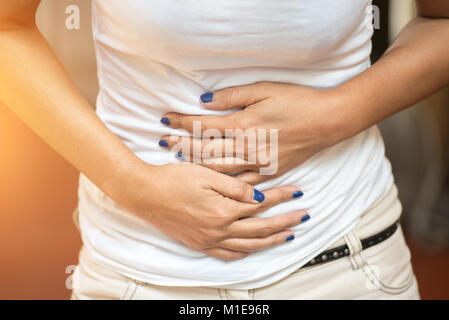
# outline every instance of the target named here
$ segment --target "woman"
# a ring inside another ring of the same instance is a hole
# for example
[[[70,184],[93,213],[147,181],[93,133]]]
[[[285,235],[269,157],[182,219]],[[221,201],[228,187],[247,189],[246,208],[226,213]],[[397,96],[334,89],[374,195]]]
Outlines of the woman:
[[[416,299],[420,297],[410,262],[410,255],[398,222],[401,211],[388,160],[384,156],[383,142],[375,123],[418,102],[449,82],[449,10],[449,4],[443,0],[418,0],[419,14],[402,32],[380,61],[370,68],[372,10],[370,0],[332,1],[145,1],[93,0],[93,23],[100,87],[96,114],[73,85],[35,25],[34,18],[39,1],[27,0],[14,1],[0,0],[0,92],[2,100],[42,138],[81,171],[79,194],[79,223],[84,245],[75,277],[72,299],[334,299]]]

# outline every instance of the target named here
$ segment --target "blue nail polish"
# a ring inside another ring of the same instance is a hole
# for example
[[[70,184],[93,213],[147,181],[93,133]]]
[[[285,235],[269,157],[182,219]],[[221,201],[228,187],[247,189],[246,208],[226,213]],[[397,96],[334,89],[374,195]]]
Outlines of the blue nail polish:
[[[208,103],[212,102],[213,98],[213,93],[206,93],[202,95],[201,96],[200,98],[203,103]]]
[[[293,198],[299,198],[303,196],[305,194],[301,191],[297,191],[293,193]]]
[[[164,117],[162,119],[161,117],[161,121],[160,119],[161,123],[162,123],[166,125],[170,125],[170,120],[168,118]]]
[[[253,199],[259,202],[263,202],[265,198],[264,194],[256,189],[254,189],[254,192]]]
[[[302,217],[301,222],[302,223],[310,219],[310,216],[309,215],[305,215],[307,216]]]
[[[167,141],[163,140],[160,140],[159,142],[159,146],[164,147],[165,147],[165,148],[169,146]]]
[[[295,239],[294,235],[291,235],[286,238],[286,242],[287,242],[291,241]]]
[[[182,153],[183,152],[178,152],[176,155],[177,158],[184,161],[185,159]]]

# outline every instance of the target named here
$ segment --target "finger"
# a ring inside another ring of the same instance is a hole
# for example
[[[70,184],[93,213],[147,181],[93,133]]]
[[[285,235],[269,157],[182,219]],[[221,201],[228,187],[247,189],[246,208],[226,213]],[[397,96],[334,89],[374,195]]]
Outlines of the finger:
[[[211,139],[202,139],[185,136],[167,136],[162,137],[159,142],[160,146],[165,148],[174,149],[174,151],[183,153],[185,155],[195,155],[197,159],[206,159],[232,157],[236,157],[245,160],[245,150],[244,146],[237,146],[232,138],[224,138],[220,137]],[[235,151],[237,147],[239,148],[239,152]]]
[[[223,89],[201,95],[200,100],[202,105],[209,109],[220,110],[226,110],[238,108],[243,108],[258,102],[266,98],[267,98],[267,82],[259,82],[253,84],[241,86],[236,86]]]
[[[251,134],[246,135],[242,134],[238,134],[238,136],[221,138],[205,139],[201,139],[202,153],[202,159],[215,158],[236,158],[249,161],[254,164],[258,163],[258,159],[257,155],[259,146],[258,144],[256,135],[251,136]],[[264,144],[259,147],[266,147]]]
[[[253,169],[255,166],[254,164],[250,164],[246,161],[240,159],[232,158],[219,158],[215,159],[205,159],[201,161],[200,165],[220,173],[236,173],[242,171]]]
[[[234,138],[224,138],[220,137],[206,138],[197,138],[186,136],[170,136],[166,135],[161,138],[159,142],[159,146],[170,149],[176,152],[180,152],[187,156],[195,157],[196,161],[217,158],[236,158],[235,163],[239,163],[238,159],[246,160],[248,163],[260,165],[257,160],[258,147],[256,139],[251,139],[247,137],[243,136],[238,139]]]
[[[270,236],[270,235],[296,226],[310,219],[310,217],[306,210],[297,210],[288,213],[276,215],[271,217],[265,218],[253,217],[245,219],[241,219],[234,222],[227,227],[228,238],[258,238]]]
[[[233,157],[232,152],[228,152],[227,148],[232,148],[233,143],[228,141],[232,139],[217,139],[204,141],[199,139],[182,136],[163,136],[159,142],[159,146],[168,148],[176,152],[178,159],[198,164],[220,173],[236,173],[257,168],[257,164],[255,162],[251,163],[250,162],[240,158]],[[232,154],[228,157],[224,156],[228,153]],[[229,147],[225,145],[229,142]]]
[[[233,113],[227,115],[217,116],[211,115],[203,116],[189,115],[178,113],[167,113],[162,117],[161,122],[175,129],[183,129],[195,135],[202,135],[207,129],[207,134],[210,136],[214,136],[221,137],[226,135],[226,129],[231,130],[239,128],[240,121],[238,121],[238,117]]]
[[[176,152],[180,151],[186,153],[184,150],[191,150],[193,149],[192,138],[188,136],[171,136],[167,135],[160,138],[159,142],[159,146],[163,148],[167,148],[172,149],[176,147]]]
[[[288,230],[272,234],[264,238],[246,239],[238,238],[228,239],[221,241],[218,245],[219,247],[231,250],[239,251],[248,252],[248,253],[264,249],[290,241],[294,239],[294,231]]]
[[[236,217],[241,218],[253,216],[258,213],[266,210],[283,202],[284,202],[300,198],[303,196],[303,192],[295,186],[284,186],[262,191],[265,197],[265,201],[255,204],[243,204],[237,205],[232,214]]]
[[[213,248],[211,249],[207,249],[202,251],[208,255],[218,258],[225,261],[230,261],[235,260],[242,259],[249,255],[249,253],[245,252],[240,252],[226,249],[222,248]]]
[[[265,195],[261,192],[250,185],[227,175],[216,173],[221,178],[216,180],[213,184],[211,182],[211,188],[215,191],[225,196],[238,201],[248,204],[252,204],[263,203],[265,200]],[[234,215],[234,210],[232,210],[230,214]]]
[[[254,169],[255,165],[249,163],[243,160],[234,158],[225,158],[203,159],[196,158],[192,155],[187,156],[178,151],[176,156],[179,160],[187,162],[195,163],[219,173],[234,174],[242,171]]]
[[[273,178],[273,176],[271,175],[262,175],[258,172],[260,171],[247,170],[236,175],[234,177],[239,180],[247,183],[252,185],[256,185],[263,182]]]

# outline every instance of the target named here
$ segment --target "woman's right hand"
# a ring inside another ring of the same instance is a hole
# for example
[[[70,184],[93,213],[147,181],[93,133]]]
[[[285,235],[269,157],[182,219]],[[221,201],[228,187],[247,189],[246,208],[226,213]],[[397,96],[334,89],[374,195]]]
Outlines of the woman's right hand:
[[[169,236],[178,240],[191,249],[197,250],[226,261],[244,258],[252,252],[283,243],[294,238],[293,232],[288,229],[308,219],[308,214],[303,209],[266,218],[253,217],[258,213],[282,202],[291,200],[302,195],[296,186],[279,187],[261,193],[248,184],[230,176],[222,174],[195,164],[181,163],[159,166],[143,165],[129,183],[121,184],[118,202]]]
[[[87,177],[100,189],[117,202],[148,221],[163,232],[192,248],[225,260],[242,258],[250,252],[283,242],[292,232],[285,229],[299,223],[305,212],[299,211],[270,218],[248,218],[269,207],[291,198],[296,188],[288,187],[267,191],[263,202],[259,203],[253,199],[253,188],[233,178],[193,164],[166,165],[157,167],[144,163],[100,120],[84,97],[75,86],[35,24],[35,14],[40,1],[14,1],[0,0],[0,99],[37,134],[56,151]]]

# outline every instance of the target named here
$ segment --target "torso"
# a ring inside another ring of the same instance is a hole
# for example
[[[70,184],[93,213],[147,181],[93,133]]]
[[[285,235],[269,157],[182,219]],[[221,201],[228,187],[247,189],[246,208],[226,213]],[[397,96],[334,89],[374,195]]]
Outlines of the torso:
[[[100,92],[97,102],[97,113],[110,129],[144,161],[157,165],[177,161],[174,155],[158,146],[158,140],[164,134],[185,134],[164,126],[158,121],[163,114],[170,111],[193,114],[215,114],[220,112],[203,109],[198,100],[202,93],[232,86],[264,81],[293,83],[319,88],[335,87],[369,67],[372,36],[370,0],[315,0],[279,1],[271,0],[181,1],[95,0],[93,6],[93,21],[99,71]],[[261,214],[267,216],[299,209],[307,209],[312,217],[306,224],[295,227],[297,237],[292,243],[258,252],[242,260],[227,263],[187,248],[143,222],[117,205],[82,175],[80,187],[80,220],[84,242],[90,254],[98,262],[137,280],[161,285],[216,286],[245,289],[259,287],[276,281],[302,265],[352,228],[366,209],[389,190],[393,182],[389,164],[384,155],[383,142],[377,128],[373,127],[353,138],[321,152],[300,166],[277,178],[260,185],[260,189],[287,184],[298,185],[304,192],[304,198],[279,205]]]

